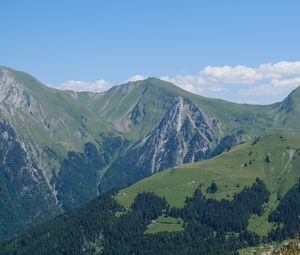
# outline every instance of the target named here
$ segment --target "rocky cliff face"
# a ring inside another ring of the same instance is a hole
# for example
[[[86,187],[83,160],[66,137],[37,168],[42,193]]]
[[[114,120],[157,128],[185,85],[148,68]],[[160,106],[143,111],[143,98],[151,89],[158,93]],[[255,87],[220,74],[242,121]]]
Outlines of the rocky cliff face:
[[[218,142],[218,137],[222,132],[222,125],[214,118],[209,117],[205,112],[194,104],[189,100],[182,97],[176,97],[170,111],[168,111],[157,127],[148,135],[133,147],[133,149],[142,152],[137,162],[137,166],[142,168],[145,163],[148,165],[149,170],[152,173],[163,170],[168,167],[185,163],[198,161],[207,157]]]
[[[43,144],[39,143],[36,134],[38,132],[38,128],[43,130],[45,133],[44,137],[49,134],[51,127],[50,119],[47,113],[39,101],[33,96],[29,92],[22,82],[15,78],[9,69],[0,68],[0,114],[1,120],[8,124],[15,133],[9,132],[14,136],[10,139],[15,139],[20,145],[26,156],[27,160],[26,162],[32,166],[35,165],[39,170],[34,172],[39,172],[39,174],[48,185],[49,192],[55,199],[55,195],[51,186],[49,183],[48,172],[50,171],[47,167],[47,163],[43,162],[42,158],[44,151]]]
[[[30,115],[33,118],[42,122],[47,126],[49,125],[49,119],[45,111],[41,105],[34,97],[27,92],[23,85],[12,76],[8,70],[4,69],[0,69],[0,108],[2,111],[2,113],[7,113],[6,116],[10,115],[15,116],[18,112],[26,115]]]
[[[44,140],[51,138],[51,131],[54,127],[52,122],[46,111],[38,99],[31,95],[30,92],[22,82],[15,78],[9,69],[0,68],[0,116],[2,120],[6,120],[13,129],[15,133],[15,138],[20,143],[22,150],[26,153],[27,161],[32,165],[36,165],[39,170],[39,174],[43,177],[47,184],[49,193],[56,199],[55,191],[50,184],[50,174],[51,170],[48,166],[48,162],[45,162],[43,159],[45,144],[38,139],[38,132]]]
[[[157,126],[147,135],[131,147],[126,154],[114,162],[104,176],[100,187],[103,191],[114,186],[125,186],[144,177],[159,171],[185,163],[199,161],[211,157],[211,155],[219,153],[235,144],[245,141],[245,132],[241,131],[233,133],[229,135],[224,135],[223,126],[216,118],[207,115],[203,110],[188,99],[179,96],[174,98],[174,101],[170,109],[165,115]]]

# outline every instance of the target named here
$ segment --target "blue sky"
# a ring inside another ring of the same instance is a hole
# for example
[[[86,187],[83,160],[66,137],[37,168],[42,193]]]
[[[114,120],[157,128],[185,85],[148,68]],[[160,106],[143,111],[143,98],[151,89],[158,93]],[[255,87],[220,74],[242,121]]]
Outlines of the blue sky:
[[[132,0],[125,1],[121,0],[100,1],[92,0],[28,0],[24,1],[10,0],[2,0],[1,4],[0,27],[0,65],[7,66],[29,72],[43,82],[54,86],[79,89],[104,89],[112,85],[122,83],[132,77],[155,76],[169,80],[186,89],[206,96],[223,98],[239,102],[260,103],[270,103],[281,99],[300,83],[300,29],[300,1],[294,0],[213,0],[199,1],[154,0],[150,1]]]

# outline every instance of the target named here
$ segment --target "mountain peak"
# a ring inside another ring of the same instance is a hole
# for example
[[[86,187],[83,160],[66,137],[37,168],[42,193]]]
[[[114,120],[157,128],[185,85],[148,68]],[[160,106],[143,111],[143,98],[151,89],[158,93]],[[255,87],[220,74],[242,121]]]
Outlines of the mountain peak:
[[[289,95],[289,96],[296,97],[298,98],[298,96],[300,100],[300,85],[292,91]]]
[[[18,112],[23,114],[24,113],[36,118],[45,119],[45,111],[42,106],[38,101],[26,88],[25,84],[15,73],[12,69],[0,67],[0,108],[3,114],[7,116],[11,115],[15,116]]]
[[[14,77],[11,73],[9,69],[5,68],[0,68],[0,89],[1,87],[0,96],[0,103],[2,103],[5,101],[10,102],[8,103],[13,103],[17,101],[15,96],[18,95],[22,95],[23,93],[23,88],[22,84],[16,81]]]
[[[289,113],[293,111],[300,112],[300,86],[299,86],[291,92],[282,102],[279,109],[284,112]]]
[[[133,86],[137,87],[141,86],[142,87],[151,87],[163,89],[170,92],[177,94],[184,94],[189,93],[176,85],[172,83],[161,79],[156,77],[147,77],[146,79],[135,81],[131,81],[127,83],[116,86],[115,87]]]

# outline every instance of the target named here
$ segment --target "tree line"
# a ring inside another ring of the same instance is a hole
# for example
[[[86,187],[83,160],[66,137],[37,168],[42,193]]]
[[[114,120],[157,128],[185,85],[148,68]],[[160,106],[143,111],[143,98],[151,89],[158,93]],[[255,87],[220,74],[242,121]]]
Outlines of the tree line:
[[[268,201],[269,193],[265,184],[258,178],[251,187],[246,187],[239,193],[235,195],[233,201],[209,199],[204,196],[200,188],[195,191],[192,197],[186,198],[184,208],[171,208],[165,199],[157,196],[153,193],[146,192],[138,194],[131,206],[127,211],[115,201],[114,196],[116,190],[104,193],[94,200],[76,210],[58,217],[51,221],[33,228],[22,235],[2,244],[0,248],[0,254],[28,255],[42,254],[103,254],[107,255],[126,254],[138,254],[142,255],[159,254],[235,254],[237,249],[258,244],[261,240],[256,234],[247,231],[248,220],[252,214],[262,215],[263,211],[263,204]],[[152,234],[145,234],[148,225],[154,220],[162,215],[183,219],[185,223],[183,232],[164,232]],[[115,213],[123,211],[122,215],[117,217]]]

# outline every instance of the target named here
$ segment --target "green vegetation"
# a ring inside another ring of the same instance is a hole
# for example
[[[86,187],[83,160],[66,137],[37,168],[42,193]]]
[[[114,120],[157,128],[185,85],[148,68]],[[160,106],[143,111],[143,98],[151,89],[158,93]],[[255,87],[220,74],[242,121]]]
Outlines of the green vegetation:
[[[212,194],[217,192],[218,188],[216,183],[215,182],[214,180],[211,184],[206,190],[207,193],[212,193]]]
[[[242,254],[248,254],[256,249],[264,250],[263,242],[273,240],[281,241],[295,235],[300,232],[300,222],[298,218],[300,206],[299,200],[300,182],[286,192],[276,208],[268,219],[284,226],[271,231],[268,235],[262,238],[248,230],[248,224],[252,215],[263,217],[267,205],[270,201],[270,193],[262,180],[256,178],[254,182],[235,194],[231,200],[209,198],[205,196],[200,188],[196,188],[192,196],[186,197],[183,208],[171,207],[165,198],[160,197],[151,192],[138,193],[128,210],[118,204],[114,198],[117,191],[113,191],[102,194],[97,198],[86,205],[70,213],[59,216],[55,219],[32,229],[19,236],[0,244],[1,254],[5,255],[66,254],[104,254],[108,255],[121,254],[139,254],[143,255],[158,254],[172,255],[177,254],[195,254],[209,255],[222,254],[235,255],[238,249]],[[247,250],[239,250],[248,246],[261,248],[251,248]],[[290,246],[294,249],[298,247]],[[289,247],[288,252],[292,251]]]
[[[185,207],[181,209],[171,208],[165,199],[156,196],[152,193],[141,193],[137,195],[128,212],[121,215],[115,216],[116,211],[125,211],[115,201],[112,196],[113,192],[104,193],[88,204],[68,214],[64,214],[49,222],[41,225],[26,232],[22,235],[0,245],[1,254],[5,255],[12,254],[19,255],[52,254],[56,255],[63,254],[102,254],[110,255],[119,254],[139,254],[143,255],[154,254],[203,254],[210,255],[222,253],[233,255],[235,250],[242,247],[246,244],[255,245],[259,242],[258,236],[245,230],[246,223],[251,213],[261,214],[263,202],[268,199],[268,192],[263,182],[258,179],[251,187],[243,189],[232,201],[220,201],[207,198],[201,194],[201,190],[197,189],[192,197],[186,199]],[[174,216],[180,225],[183,217],[186,225],[179,231],[158,231],[158,229],[149,232],[149,224],[157,220],[166,224],[175,225]],[[167,217],[164,221],[161,217],[165,211]],[[230,215],[224,223],[224,215]]]
[[[183,231],[184,228],[183,227],[184,222],[183,221],[181,218],[176,218],[168,216],[159,216],[157,219],[153,220],[152,221],[147,227],[147,229],[145,233],[151,233],[168,232],[172,232]]]
[[[169,215],[175,217],[181,217],[184,221],[191,222],[197,222],[203,225],[207,225],[215,231],[223,233],[227,232],[228,233],[233,232],[240,233],[247,230],[249,219],[251,215],[256,215],[261,216],[263,213],[263,204],[269,201],[269,196],[270,194],[261,180],[257,178],[254,184],[250,188],[246,187],[240,192],[235,195],[232,201],[223,199],[219,201],[217,200],[205,197],[200,189],[197,188],[192,198],[188,198],[186,199],[184,208],[178,209],[180,208],[172,207],[169,212]]]
[[[43,224],[37,226],[27,231],[22,235],[14,238],[4,243],[0,244],[0,254],[31,255],[43,255],[50,254],[54,255],[69,254],[82,254],[85,250],[84,254],[96,254],[97,251],[101,251],[103,248],[102,239],[103,241],[102,233],[107,225],[112,223],[115,219],[114,213],[122,208],[111,199],[112,193],[109,192],[102,195],[76,210],[59,216],[52,220]]]
[[[300,198],[299,200],[300,194],[300,177],[299,182],[292,188],[287,192],[285,196],[281,199],[277,208],[271,213],[269,217],[269,221],[276,222],[278,227],[270,232],[270,236],[273,240],[280,241],[284,240],[287,236],[291,237],[291,236],[299,231],[300,227]]]
[[[277,198],[279,194],[282,198],[287,191],[296,184],[300,176],[300,157],[298,153],[300,146],[300,138],[296,136],[284,134],[269,135],[261,139],[254,144],[245,144],[239,145],[224,153],[214,158],[196,163],[183,165],[177,168],[172,168],[144,179],[120,191],[116,196],[116,200],[125,207],[129,208],[137,193],[144,191],[149,192],[154,192],[157,196],[165,197],[171,206],[183,207],[186,196],[191,196],[199,186],[204,194],[209,186],[215,181],[218,189],[215,193],[207,193],[206,196],[218,199],[232,199],[235,193],[239,193],[244,186],[250,186],[255,180],[257,176],[264,181],[271,194],[269,202],[264,205],[265,209],[265,214],[250,219],[250,224],[249,229],[261,235],[265,234],[272,228],[272,224],[267,223],[266,220],[271,211],[276,207],[278,203]],[[269,154],[272,159],[270,163],[265,163],[265,157]]]
[[[276,196],[274,193],[270,195],[270,201],[263,206],[264,210],[263,214],[260,216],[254,215],[250,218],[248,227],[248,231],[257,233],[258,235],[263,236],[267,236],[269,231],[275,227],[277,225],[268,221],[268,218],[272,211],[275,210],[278,205],[279,201],[278,201]]]
[[[38,173],[34,172],[28,163],[28,155],[23,149],[21,144],[17,141],[15,132],[7,122],[0,121],[0,239],[6,239],[13,235],[13,234],[20,233],[25,230],[25,222],[29,227],[47,220],[48,220],[56,214],[60,212],[60,210],[54,206],[55,201],[49,194],[47,191],[46,181]],[[39,180],[39,184],[30,177],[34,173],[36,180]],[[38,168],[35,166],[35,172]],[[27,204],[29,200],[31,204]]]
[[[106,163],[99,153],[95,145],[91,143],[87,143],[84,149],[84,153],[77,153],[72,151],[68,153],[68,158],[64,159],[61,163],[61,168],[57,176],[54,177],[52,181],[55,183],[58,194],[57,196],[60,201],[62,201],[62,207],[64,210],[69,211],[76,208],[94,198],[97,194],[97,172],[104,167]]]

